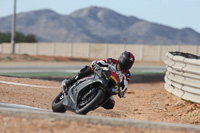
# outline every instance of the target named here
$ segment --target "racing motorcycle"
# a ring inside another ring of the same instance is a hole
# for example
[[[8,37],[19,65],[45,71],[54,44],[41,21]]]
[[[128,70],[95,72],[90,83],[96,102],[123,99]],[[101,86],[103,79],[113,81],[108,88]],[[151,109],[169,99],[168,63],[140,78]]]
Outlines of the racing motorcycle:
[[[96,68],[93,70],[95,70],[93,74],[92,74],[87,77],[81,79],[76,82],[70,87],[67,89],[61,87],[61,91],[62,90],[58,96],[53,100],[52,104],[52,108],[53,112],[58,112],[63,113],[68,110],[69,111],[75,112],[77,114],[86,114],[90,111],[94,110],[107,102],[111,96],[119,93],[119,87],[121,86],[122,82],[120,82],[120,77],[122,78],[124,76],[123,74],[120,76],[114,71],[108,66],[100,66],[96,64],[92,67]]]

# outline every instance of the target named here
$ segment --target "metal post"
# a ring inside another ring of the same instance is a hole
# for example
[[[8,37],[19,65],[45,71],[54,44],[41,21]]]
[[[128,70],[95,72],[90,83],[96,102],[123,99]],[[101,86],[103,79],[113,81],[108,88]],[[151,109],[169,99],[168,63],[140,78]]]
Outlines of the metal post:
[[[14,0],[14,8],[12,20],[12,33],[11,37],[12,49],[12,54],[16,53],[15,52],[15,41],[16,27],[16,0]]]

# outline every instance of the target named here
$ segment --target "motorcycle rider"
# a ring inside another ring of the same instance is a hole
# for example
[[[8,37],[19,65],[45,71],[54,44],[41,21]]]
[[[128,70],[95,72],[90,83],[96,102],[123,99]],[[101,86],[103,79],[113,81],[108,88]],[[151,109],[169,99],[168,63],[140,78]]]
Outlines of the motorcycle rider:
[[[114,69],[119,76],[121,73],[125,75],[125,77],[127,78],[123,79],[121,87],[120,86],[118,95],[120,98],[124,97],[125,92],[127,91],[127,87],[130,80],[131,75],[129,70],[132,66],[134,63],[135,59],[134,55],[130,52],[126,51],[123,52],[122,52],[118,59],[118,60],[111,58],[107,58],[103,60],[96,60],[92,62],[91,66],[86,66],[80,70],[80,72],[75,76],[69,79],[66,79],[62,81],[62,87],[67,88],[74,84],[76,81],[89,75],[93,73],[95,68],[94,69],[94,65],[96,62],[99,66],[108,65],[112,68],[110,69]],[[105,103],[105,104],[101,106],[106,109],[113,109],[115,104],[115,102],[113,96],[111,96],[109,101]]]

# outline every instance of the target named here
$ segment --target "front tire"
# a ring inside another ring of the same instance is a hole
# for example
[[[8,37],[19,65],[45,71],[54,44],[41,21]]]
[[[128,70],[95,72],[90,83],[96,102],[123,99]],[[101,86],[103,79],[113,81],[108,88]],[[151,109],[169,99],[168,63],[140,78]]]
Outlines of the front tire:
[[[53,100],[52,104],[52,108],[53,112],[58,112],[63,113],[67,110],[63,107],[65,106],[62,104],[64,99],[64,96],[62,92],[61,93],[57,95],[57,97]]]
[[[99,105],[100,101],[101,103],[105,95],[104,91],[102,89],[98,89],[96,94],[91,101],[84,106],[85,107],[79,108],[79,104],[81,103],[78,104],[75,112],[77,114],[86,114],[90,111],[96,108],[97,105]]]

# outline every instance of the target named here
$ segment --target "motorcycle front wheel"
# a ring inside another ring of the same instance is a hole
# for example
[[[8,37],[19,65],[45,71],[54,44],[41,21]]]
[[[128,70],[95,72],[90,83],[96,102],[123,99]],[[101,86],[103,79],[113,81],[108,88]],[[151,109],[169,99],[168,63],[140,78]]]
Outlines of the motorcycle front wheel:
[[[96,93],[94,93],[89,97],[85,98],[84,101],[79,102],[77,105],[75,113],[78,114],[86,114],[90,111],[96,108],[96,106],[98,106],[100,102],[102,102],[103,99],[105,94],[103,90],[102,89],[98,89],[97,91],[96,89]]]
[[[53,112],[57,112],[64,113],[66,110],[63,105],[62,102],[63,104],[64,96],[62,92],[59,93],[61,94],[58,94],[56,98],[53,100],[52,104],[52,108]]]

